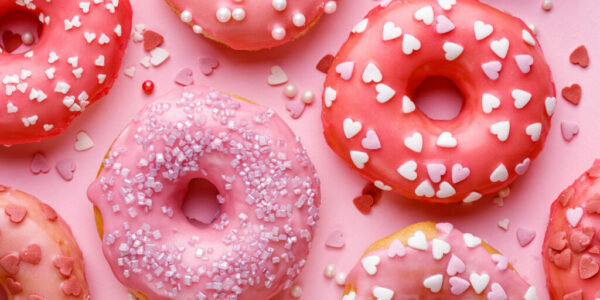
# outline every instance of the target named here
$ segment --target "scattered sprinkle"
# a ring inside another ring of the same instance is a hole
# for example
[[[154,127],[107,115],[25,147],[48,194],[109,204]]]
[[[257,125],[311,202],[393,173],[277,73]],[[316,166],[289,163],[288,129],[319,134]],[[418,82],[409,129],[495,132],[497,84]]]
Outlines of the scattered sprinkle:
[[[85,151],[91,149],[94,145],[93,141],[88,134],[84,131],[79,131],[77,134],[76,139],[74,145],[75,150],[78,151]]]
[[[353,202],[356,208],[363,214],[369,214],[374,204],[374,200],[372,196],[368,195],[362,195],[353,199]]]
[[[294,100],[286,103],[286,110],[288,110],[290,114],[290,117],[294,119],[299,119],[305,111],[306,105],[303,101],[298,100]]]
[[[564,121],[561,124],[561,132],[564,139],[564,140],[568,142],[572,140],[579,132],[579,126],[575,123]]]
[[[582,89],[580,85],[576,83],[570,86],[562,88],[562,95],[564,99],[571,103],[575,105],[579,105],[582,95]]]
[[[184,86],[192,85],[194,82],[192,69],[188,68],[185,68],[180,71],[177,74],[174,81],[178,84]]]
[[[288,78],[287,76],[281,67],[277,65],[273,66],[272,65],[271,72],[267,80],[268,84],[272,86],[276,86],[284,84],[288,82]]]
[[[50,165],[44,153],[40,152],[36,152],[33,157],[30,167],[30,169],[33,174],[48,173],[50,169]]]
[[[216,58],[210,57],[203,57],[201,58],[200,59],[200,69],[202,73],[206,76],[208,76],[212,75],[215,69],[219,67],[220,63],[219,62]]]
[[[66,181],[70,181],[73,179],[73,175],[76,168],[75,163],[72,159],[66,159],[59,161],[55,166],[55,168],[60,176]]]
[[[570,56],[570,62],[575,65],[578,65],[586,69],[589,65],[589,55],[587,49],[584,45],[581,45],[572,52]]]
[[[507,217],[506,219],[500,220],[498,223],[498,227],[499,227],[505,231],[507,231],[509,226],[510,221]]]
[[[531,243],[534,239],[536,235],[536,234],[535,230],[528,228],[521,227],[517,229],[517,239],[521,247],[525,247]]]
[[[151,51],[158,47],[162,45],[164,41],[164,37],[161,35],[151,30],[147,30],[143,32],[144,49],[147,51]]]
[[[330,69],[335,57],[331,54],[328,54],[321,58],[316,67],[317,70],[323,73],[328,73],[329,69]]]
[[[145,94],[149,95],[153,93],[155,86],[152,80],[147,80],[143,82],[142,87],[143,90]]]
[[[325,243],[326,246],[332,248],[343,248],[345,245],[345,238],[343,233],[339,230],[334,230],[334,231],[330,233]]]

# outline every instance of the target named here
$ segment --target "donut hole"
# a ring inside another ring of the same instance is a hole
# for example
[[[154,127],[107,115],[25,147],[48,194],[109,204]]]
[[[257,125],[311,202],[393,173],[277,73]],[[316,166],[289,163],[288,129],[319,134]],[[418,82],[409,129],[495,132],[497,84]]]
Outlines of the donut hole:
[[[464,99],[463,95],[454,82],[447,78],[442,76],[433,76],[422,81],[415,91],[413,99],[418,109],[424,113],[429,118],[433,120],[452,120],[456,118],[462,110]]]
[[[198,227],[203,227],[212,224],[219,216],[221,212],[221,205],[218,200],[219,191],[212,183],[205,179],[201,178],[196,178],[191,180],[186,191],[182,205],[183,213],[191,224]]]
[[[42,24],[35,15],[26,11],[19,10],[15,11],[12,11],[0,17],[0,46],[3,52],[11,54],[22,54],[32,49],[38,43],[42,33],[43,28]]]

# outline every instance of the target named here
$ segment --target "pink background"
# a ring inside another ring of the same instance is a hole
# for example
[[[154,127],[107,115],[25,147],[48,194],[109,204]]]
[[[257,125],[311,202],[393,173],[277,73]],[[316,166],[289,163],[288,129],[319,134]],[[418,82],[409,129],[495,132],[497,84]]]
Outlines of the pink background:
[[[578,108],[559,98],[553,125],[545,149],[527,174],[513,185],[503,208],[499,208],[487,199],[468,208],[461,205],[435,206],[413,202],[392,194],[386,194],[370,215],[362,215],[353,206],[352,199],[360,193],[365,181],[352,171],[328,148],[322,135],[320,119],[320,100],[308,108],[300,120],[291,120],[285,108],[286,100],[280,87],[269,87],[265,81],[273,64],[280,65],[300,90],[309,89],[320,95],[325,75],[315,70],[316,63],[324,54],[336,52],[345,40],[350,30],[377,2],[369,0],[352,0],[340,1],[337,14],[323,18],[308,35],[295,42],[271,51],[240,53],[194,35],[161,0],[133,0],[134,24],[143,23],[166,37],[165,47],[173,55],[162,67],[146,70],[137,63],[145,55],[141,44],[131,44],[124,60],[123,69],[134,64],[138,71],[133,79],[121,75],[110,94],[75,121],[66,133],[42,143],[8,148],[0,147],[0,183],[26,191],[52,205],[69,222],[84,253],[92,296],[96,299],[125,299],[127,290],[116,281],[102,255],[93,220],[92,207],[86,197],[86,188],[95,176],[102,158],[109,145],[130,118],[150,98],[142,94],[141,84],[146,78],[156,82],[155,96],[163,94],[174,86],[173,78],[180,69],[193,65],[195,81],[238,94],[275,109],[301,138],[321,176],[323,202],[320,221],[308,263],[298,283],[304,290],[302,299],[340,299],[342,290],[335,283],[322,275],[325,265],[330,264],[347,273],[370,243],[415,222],[429,220],[454,222],[459,228],[482,237],[504,253],[526,279],[537,286],[540,299],[547,298],[541,260],[540,247],[547,223],[550,204],[562,190],[591,164],[600,145],[600,131],[596,130],[600,106],[592,95],[600,90],[597,80],[600,76],[595,59],[600,57],[598,35],[600,24],[597,19],[600,2],[593,0],[555,1],[554,9],[549,13],[540,9],[541,0],[485,0],[536,25],[540,32],[538,36],[553,72],[558,89],[578,81],[582,86],[585,94]],[[74,181],[64,182],[53,169],[49,174],[33,175],[28,169],[35,151],[44,151],[52,164],[64,158],[73,158],[77,166]],[[585,70],[570,64],[568,58],[571,50],[586,42],[593,64]],[[571,143],[566,143],[560,135],[560,124],[562,120],[577,121],[582,131]],[[324,241],[333,229],[341,229],[346,235],[346,248],[339,250],[325,248]],[[211,77],[205,77],[199,72],[198,59],[202,56],[216,57],[222,64]],[[76,152],[73,147],[76,133],[84,129],[95,141],[95,147],[86,152]],[[538,235],[532,244],[522,249],[518,244],[515,232],[521,226],[535,229]],[[509,231],[504,233],[496,224],[505,217],[511,220]]]

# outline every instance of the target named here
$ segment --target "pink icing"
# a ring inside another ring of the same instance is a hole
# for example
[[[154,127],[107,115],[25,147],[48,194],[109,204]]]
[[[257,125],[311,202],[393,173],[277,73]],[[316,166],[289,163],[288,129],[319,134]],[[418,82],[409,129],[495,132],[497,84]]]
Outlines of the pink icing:
[[[234,99],[229,95],[204,87],[190,86],[177,89],[147,105],[114,142],[97,180],[89,187],[88,198],[101,210],[104,226],[103,247],[104,253],[116,276],[123,284],[136,291],[140,291],[151,299],[268,299],[284,288],[289,288],[303,266],[309,249],[320,203],[319,179],[299,140],[272,110]],[[188,183],[195,178],[203,178],[214,184],[220,193],[221,215],[210,225],[202,228],[192,226],[181,209]]]
[[[600,225],[600,179],[596,171],[600,168],[600,160],[596,160],[590,170],[579,178],[569,187],[564,191],[552,205],[550,218],[543,246],[544,266],[547,277],[549,291],[553,299],[590,299],[600,298],[600,273],[598,268],[600,264],[600,233],[598,229]],[[574,295],[581,295],[578,298]]]
[[[0,186],[0,290],[5,288],[9,299],[76,299],[85,300],[89,299],[89,292],[85,278],[83,257],[69,227],[62,218],[58,217],[53,209],[31,196],[11,188]],[[61,273],[52,262],[60,257],[69,258],[71,265],[68,273]],[[24,210],[16,220],[13,214],[17,210]],[[70,296],[63,290],[67,284],[69,288]],[[4,294],[0,291],[0,298]]]
[[[192,25],[194,32],[209,35],[237,50],[255,50],[279,46],[296,38],[308,30],[312,23],[325,12],[334,13],[337,7],[337,0],[305,0],[299,1],[289,0],[168,0],[166,1],[177,10],[182,21]]]
[[[337,55],[325,83],[322,118],[325,136],[330,147],[350,165],[371,181],[381,181],[395,192],[407,197],[435,203],[472,202],[502,189],[526,171],[530,163],[541,151],[550,126],[550,120],[556,101],[553,81],[539,45],[526,25],[520,20],[477,1],[462,1],[409,0],[405,1],[391,1],[387,7],[381,6],[374,9],[355,26],[348,40]],[[411,99],[420,83],[432,76],[446,76],[459,87],[464,97],[464,107],[456,119],[449,121],[432,120],[416,108]],[[375,132],[382,148],[370,149],[361,142],[369,132]]]
[[[38,44],[28,52],[14,55],[0,51],[0,94],[0,144],[14,144],[34,142],[57,135],[66,129],[70,122],[88,106],[107,94],[117,76],[122,56],[126,48],[131,30],[131,7],[128,0],[83,1],[75,0],[30,1],[14,0],[0,2],[0,15],[16,10],[26,10],[43,20],[43,31]]]
[[[467,246],[463,233],[456,229],[452,229],[447,233],[439,229],[434,239],[427,240],[425,250],[415,248],[419,242],[402,244],[398,239],[392,242],[390,249],[397,248],[399,243],[404,246],[403,255],[390,255],[389,249],[382,249],[366,253],[361,260],[348,275],[346,283],[350,288],[342,300],[350,300],[377,299],[375,288],[383,288],[389,290],[393,293],[393,299],[507,299],[504,295],[511,299],[525,299],[530,300],[537,299],[535,288],[526,283],[516,272],[510,269],[498,267],[492,256],[483,246],[479,245],[472,247]],[[362,262],[366,257],[378,257],[380,261],[374,274],[370,276]],[[436,252],[443,255],[439,260],[434,257]],[[450,248],[443,252],[439,249],[445,249],[447,243]],[[475,292],[475,287],[479,289],[479,293]],[[380,299],[389,299],[382,296]],[[414,238],[419,234],[415,233]]]

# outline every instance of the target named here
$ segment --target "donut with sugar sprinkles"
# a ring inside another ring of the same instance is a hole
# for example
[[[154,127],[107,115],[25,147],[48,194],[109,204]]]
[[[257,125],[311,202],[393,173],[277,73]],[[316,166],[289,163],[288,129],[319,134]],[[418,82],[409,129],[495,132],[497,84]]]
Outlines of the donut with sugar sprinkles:
[[[132,11],[129,0],[9,0],[0,2],[0,15],[19,10],[27,11],[38,17],[43,27],[38,44],[23,54],[12,54],[0,49],[0,113],[0,144],[8,145],[35,142],[57,135],[65,130],[72,120],[79,115],[90,105],[108,93],[117,75],[131,31]]]
[[[283,289],[288,289],[305,264],[320,206],[320,182],[313,166],[298,138],[273,111],[235,98],[231,95],[200,86],[191,86],[178,89],[146,105],[113,143],[97,179],[88,189],[88,196],[95,206],[105,256],[117,278],[133,291],[150,299],[269,299]],[[194,227],[183,213],[182,204],[189,182],[195,178],[202,178],[214,184],[219,192],[220,214],[210,226]]]
[[[383,190],[389,190],[409,198],[435,203],[474,202],[507,186],[520,175],[525,174],[532,161],[543,148],[556,102],[554,83],[538,42],[530,30],[521,20],[474,0],[408,0],[404,1],[385,1],[374,9],[354,27],[348,40],[338,53],[329,72],[324,86],[322,120],[326,139],[331,148],[352,167]],[[424,80],[433,76],[443,76],[453,81],[463,94],[464,102],[463,109],[455,119],[448,121],[432,120],[415,106],[414,93]]]
[[[276,47],[298,38],[307,32],[324,13],[331,14],[337,10],[337,0],[304,0],[300,1],[288,0],[165,0],[179,16],[181,21],[190,25],[195,33],[200,34],[217,41],[223,43],[236,50],[256,50]]]
[[[0,185],[0,299],[3,290],[8,299],[46,300],[55,299],[77,299],[86,300],[90,299],[89,291],[84,272],[84,263],[81,251],[67,224],[52,208],[32,196],[17,190]]]
[[[373,299],[380,300],[403,299],[482,299],[496,300],[517,299],[533,300],[537,299],[537,290],[520,277],[504,256],[474,235],[461,232],[448,223],[423,222],[412,225],[371,245],[347,277],[343,300],[360,300]]]
[[[543,247],[543,262],[549,291],[552,299],[576,300],[587,299],[600,299],[600,231],[597,231],[600,227],[600,160],[596,160],[591,168],[560,194],[551,207],[550,219],[547,229]]]

